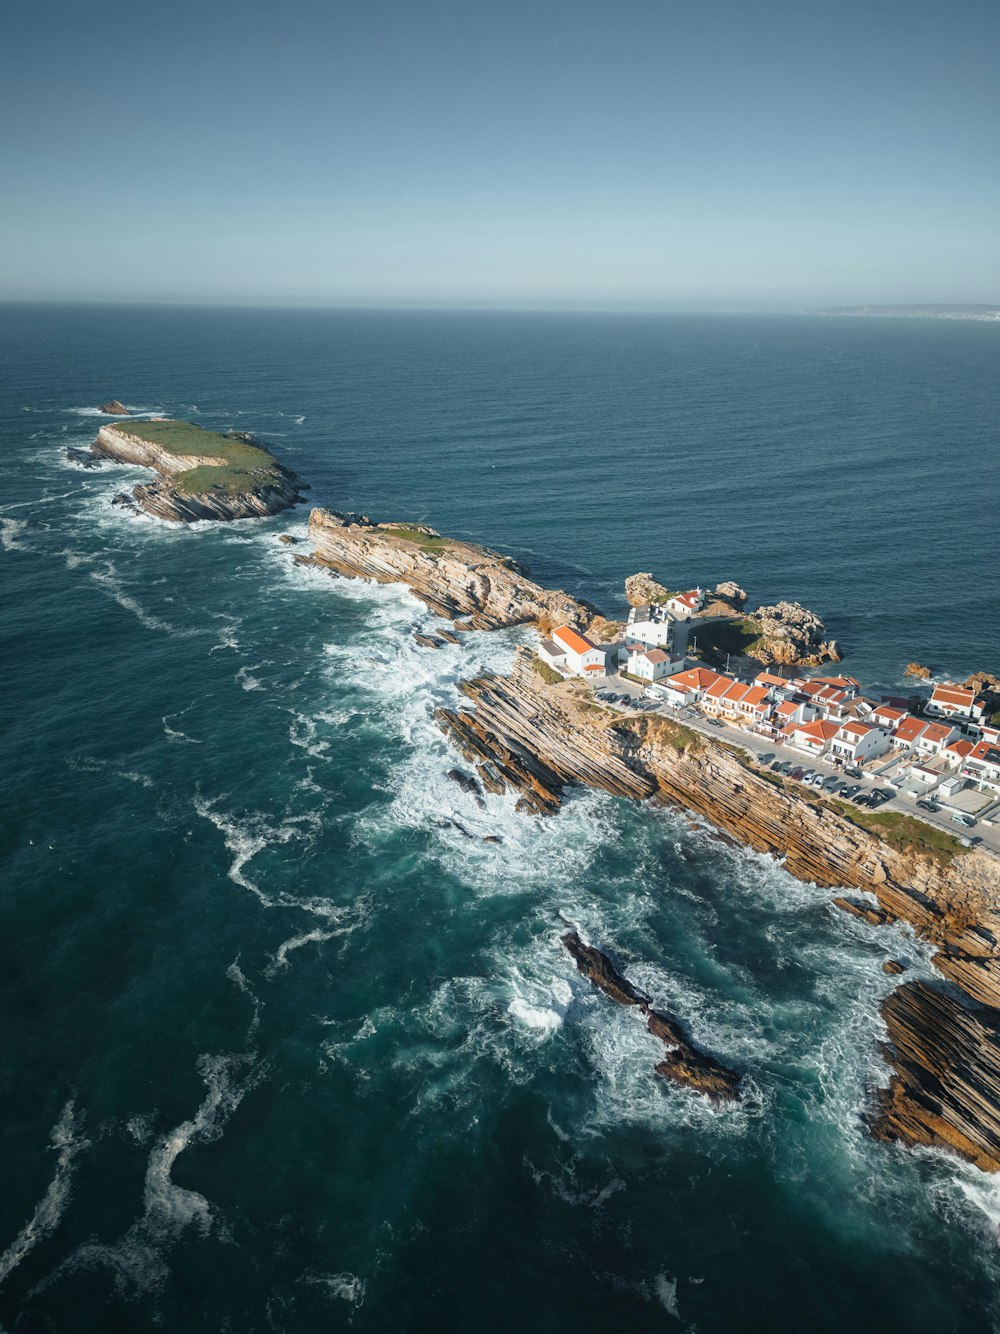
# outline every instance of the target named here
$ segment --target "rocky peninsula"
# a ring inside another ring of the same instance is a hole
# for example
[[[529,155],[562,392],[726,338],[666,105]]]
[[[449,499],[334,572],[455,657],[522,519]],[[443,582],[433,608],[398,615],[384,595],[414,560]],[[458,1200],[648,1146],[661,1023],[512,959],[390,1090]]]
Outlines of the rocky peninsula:
[[[903,921],[934,946],[940,983],[902,982],[882,1010],[887,1032],[885,1056],[893,1072],[886,1088],[874,1091],[868,1123],[876,1139],[951,1149],[989,1172],[1000,1169],[1000,858],[987,851],[928,837],[928,827],[909,816],[873,814],[781,778],[739,749],[665,717],[621,713],[601,705],[581,679],[554,680],[540,672],[532,651],[521,648],[510,676],[486,675],[463,684],[466,706],[438,712],[438,721],[473,766],[476,783],[489,792],[516,791],[519,809],[544,815],[557,811],[568,786],[584,785],[636,800],[655,799],[708,821],[722,835],[778,859],[793,876],[834,891],[836,905],[876,925]],[[452,540],[423,525],[377,524],[362,516],[314,510],[309,518],[313,553],[295,558],[345,576],[405,584],[436,613],[455,621],[457,630],[534,624],[545,634],[556,624],[570,625],[594,639],[610,639],[622,627],[570,595],[538,586],[515,560],[466,542]],[[756,613],[784,662],[805,663],[840,652],[825,638],[821,620],[795,604],[781,603]],[[628,1004],[627,985],[603,954],[577,939],[564,941],[585,973],[601,987],[614,972]],[[707,612],[739,618],[747,595],[730,581],[719,585]],[[641,574],[626,585],[629,602],[653,601],[668,590]],[[770,627],[772,622],[801,628],[802,636]],[[898,961],[888,959],[887,973],[902,971]]]
[[[133,506],[163,520],[186,523],[206,519],[227,521],[275,514],[302,501],[306,484],[258,444],[252,436],[236,434],[222,435],[188,423],[161,419],[132,419],[126,424],[102,425],[91,448],[92,457],[148,467],[160,475],[158,480],[138,485],[115,500],[119,505]]]

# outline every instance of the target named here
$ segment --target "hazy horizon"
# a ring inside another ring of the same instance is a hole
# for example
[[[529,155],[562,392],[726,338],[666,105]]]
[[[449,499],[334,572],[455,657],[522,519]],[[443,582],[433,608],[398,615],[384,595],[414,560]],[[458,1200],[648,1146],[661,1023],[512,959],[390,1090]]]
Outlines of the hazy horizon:
[[[928,4],[794,6],[774,0],[749,8],[724,0],[692,9],[673,3],[554,0],[546,5],[469,6],[434,0],[415,8],[395,0],[327,5],[298,0],[279,14],[260,0],[205,10],[184,0],[162,11],[102,0],[87,8],[13,0],[6,20],[0,92],[5,124],[0,299],[311,306],[347,308],[803,312],[835,305],[990,304],[1000,292],[1000,82],[995,78],[1000,12],[982,2],[946,13]]]

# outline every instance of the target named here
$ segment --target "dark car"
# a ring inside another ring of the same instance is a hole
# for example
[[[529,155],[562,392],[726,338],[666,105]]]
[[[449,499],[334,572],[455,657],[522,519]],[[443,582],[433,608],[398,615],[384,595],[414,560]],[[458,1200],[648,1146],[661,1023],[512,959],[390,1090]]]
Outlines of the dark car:
[[[845,776],[854,779],[862,779],[863,775],[861,771],[855,768],[849,768],[845,770]]]
[[[884,805],[890,799],[890,795],[882,791],[876,790],[869,795],[869,800],[868,804],[873,807]]]
[[[710,724],[716,727],[723,727],[724,725],[722,721],[718,719],[713,719],[709,721],[712,723]]]
[[[776,761],[770,764],[770,770],[776,773],[782,771],[783,766],[781,761]]]
[[[823,791],[832,792],[840,786],[840,780],[834,776],[830,776],[825,779],[822,784]]]
[[[786,775],[792,771],[793,765],[791,761],[785,761],[780,764],[780,772]]]
[[[797,781],[802,779],[804,775],[804,770],[800,767],[796,767],[791,770],[790,776],[792,779]]]
[[[758,755],[758,761],[762,764],[770,764],[774,759],[774,752],[770,753],[762,753]]]
[[[869,798],[868,793],[858,792],[852,799],[854,803],[860,806],[864,806],[868,804]]]
[[[939,811],[940,807],[935,803],[929,800],[921,799],[916,802],[917,808],[933,813]]]

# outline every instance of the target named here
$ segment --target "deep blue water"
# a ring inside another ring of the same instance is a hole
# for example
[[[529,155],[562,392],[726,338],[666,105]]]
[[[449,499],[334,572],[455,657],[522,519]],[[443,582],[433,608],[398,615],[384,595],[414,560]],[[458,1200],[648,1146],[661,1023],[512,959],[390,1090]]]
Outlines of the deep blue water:
[[[517,815],[506,797],[479,809],[445,777],[454,760],[430,715],[478,665],[504,666],[525,631],[473,636],[436,654],[416,647],[410,633],[434,619],[404,592],[332,580],[294,567],[276,534],[302,531],[306,515],[182,530],[118,514],[109,499],[139,471],[74,469],[64,448],[92,440],[104,398],[259,434],[312,484],[311,502],[430,522],[525,557],[536,576],[616,610],[625,574],[646,568],[671,585],[737,578],[757,601],[792,595],[821,612],[865,680],[891,686],[914,656],[946,672],[998,667],[1000,632],[996,584],[1000,329],[976,323],[785,318],[464,315],[41,307],[0,307],[2,825],[0,829],[0,1326],[9,1331],[425,1330],[984,1331],[1000,1319],[1000,1195],[991,1179],[942,1157],[874,1146],[860,1122],[872,1086],[887,1077],[878,1053],[884,958],[903,953],[925,974],[927,954],[901,931],[865,928],[768,860],[722,846],[673,815],[582,792],[551,821]],[[719,1112],[652,1075],[658,1044],[580,979],[557,937],[570,918],[748,1080],[745,1105]]]

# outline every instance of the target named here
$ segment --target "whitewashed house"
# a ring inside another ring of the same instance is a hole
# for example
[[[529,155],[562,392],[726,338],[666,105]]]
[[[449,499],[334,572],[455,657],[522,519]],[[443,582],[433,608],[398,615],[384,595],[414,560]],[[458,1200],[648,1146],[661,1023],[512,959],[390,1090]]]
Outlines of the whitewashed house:
[[[836,723],[821,719],[806,723],[793,723],[784,729],[788,744],[815,756],[821,755],[827,752],[838,733],[840,726]]]
[[[603,674],[607,669],[607,649],[594,643],[568,626],[561,626],[552,631],[552,642],[563,658],[563,663],[552,662],[551,665],[561,667],[578,676],[589,676]]]
[[[636,647],[629,653],[627,670],[630,674],[650,682],[654,682],[681,670],[684,660],[674,660],[667,651],[659,647]]]
[[[970,722],[982,722],[984,715],[984,706],[982,700],[978,699],[973,689],[948,682],[935,686],[924,710],[930,715]]]
[[[697,704],[702,698],[706,690],[719,678],[718,674],[706,668],[699,667],[684,670],[664,680],[662,685],[669,703],[679,707],[690,704]]]
[[[704,592],[700,587],[687,592],[679,593],[668,599],[664,605],[667,611],[679,619],[688,619],[703,607],[705,600]]]
[[[940,723],[932,722],[927,725],[916,739],[914,745],[918,753],[927,756],[935,756],[941,753],[950,742],[958,738],[960,734],[959,729],[948,723]]]
[[[667,648],[671,645],[673,618],[664,607],[655,605],[639,605],[631,608],[628,617],[627,636],[649,647]]]
[[[907,713],[904,718],[897,723],[891,742],[893,747],[905,753],[913,750],[917,741],[929,724],[924,720]]]
[[[979,741],[970,752],[961,769],[961,773],[972,780],[981,790],[989,790],[1000,793],[1000,748],[986,741]]]
[[[831,754],[851,764],[862,764],[887,752],[890,744],[888,735],[879,728],[860,720],[852,720],[841,725],[838,733],[831,743]]]

